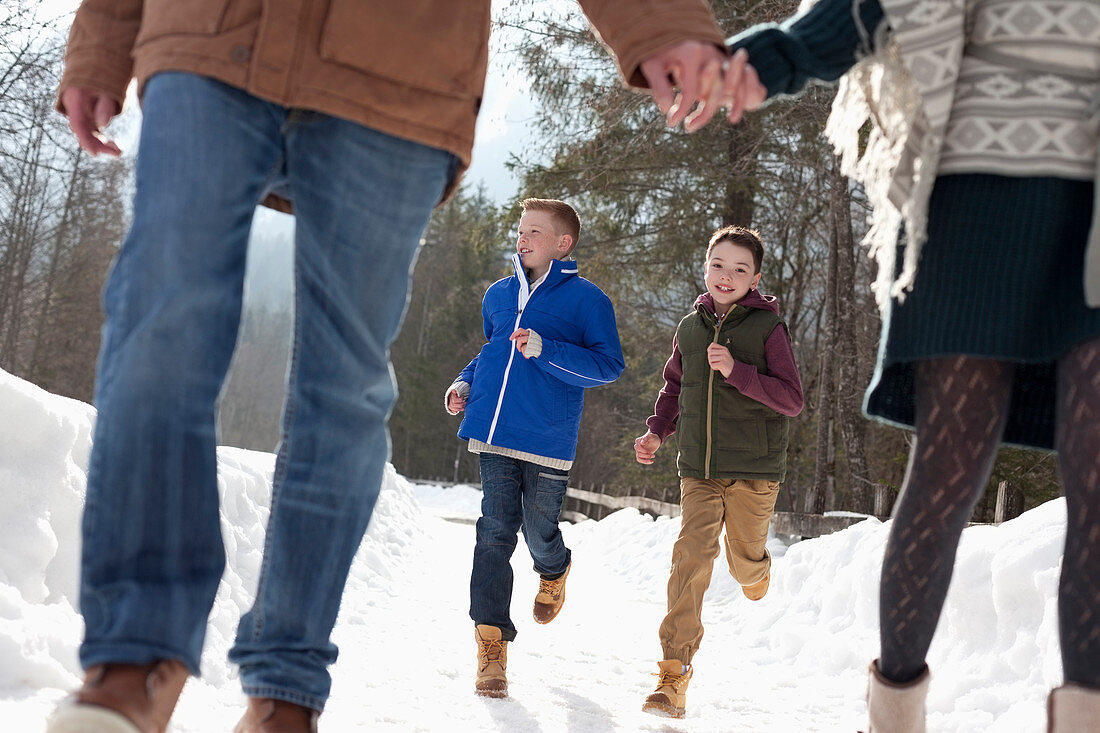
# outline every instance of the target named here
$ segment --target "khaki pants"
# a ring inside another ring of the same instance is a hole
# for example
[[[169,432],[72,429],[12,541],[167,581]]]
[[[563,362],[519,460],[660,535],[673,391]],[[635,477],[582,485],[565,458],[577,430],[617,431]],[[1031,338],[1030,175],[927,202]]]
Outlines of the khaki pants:
[[[731,575],[742,586],[757,584],[770,574],[771,558],[765,547],[769,527],[780,483],[774,481],[682,478],[681,484],[682,528],[673,549],[671,573],[668,585],[668,612],[661,625],[659,634],[665,659],[678,659],[684,664],[689,664],[702,639],[701,606],[704,594],[709,585],[714,561],[720,553],[720,537],[725,526],[725,551]]]

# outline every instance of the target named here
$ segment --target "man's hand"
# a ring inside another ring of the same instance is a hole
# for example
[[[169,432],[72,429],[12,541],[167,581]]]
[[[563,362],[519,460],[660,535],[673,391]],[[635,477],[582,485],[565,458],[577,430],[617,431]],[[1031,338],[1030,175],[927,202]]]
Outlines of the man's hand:
[[[68,118],[70,127],[83,150],[94,156],[101,153],[118,157],[122,152],[117,145],[103,135],[102,130],[121,110],[119,104],[107,94],[81,87],[68,87],[61,94],[61,105]]]
[[[727,57],[718,47],[710,43],[695,41],[683,41],[678,44],[652,55],[641,63],[640,70],[650,86],[654,99],[670,127],[675,127],[686,120],[685,129],[690,132],[703,127],[716,113],[724,98],[733,96],[733,88],[725,89],[722,69]],[[673,88],[679,88],[678,95]]]
[[[449,413],[456,414],[464,410],[467,400],[465,397],[460,396],[456,390],[451,390],[447,395],[447,406]]]
[[[728,349],[719,344],[711,344],[708,348],[707,353],[708,363],[712,369],[718,371],[727,379],[731,373],[734,365],[734,360]]]
[[[645,434],[635,439],[634,444],[637,462],[647,465],[654,463],[655,454],[662,444],[660,437],[651,431],[647,431]]]
[[[509,338],[514,342],[515,346],[525,358],[529,358],[526,353],[526,349],[529,339],[530,331],[527,329],[518,329],[512,333]]]

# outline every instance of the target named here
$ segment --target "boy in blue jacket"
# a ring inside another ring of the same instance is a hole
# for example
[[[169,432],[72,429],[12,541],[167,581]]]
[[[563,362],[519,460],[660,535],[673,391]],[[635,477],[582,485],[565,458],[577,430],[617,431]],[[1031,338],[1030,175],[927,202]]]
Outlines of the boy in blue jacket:
[[[579,236],[580,221],[575,209],[560,200],[525,199],[513,259],[514,274],[490,285],[483,299],[482,316],[487,343],[448,389],[445,400],[449,414],[466,413],[458,433],[479,456],[483,493],[481,518],[477,522],[472,574],[470,614],[474,622],[479,662],[475,690],[480,696],[507,697],[506,646],[518,634],[509,614],[514,579],[510,563],[521,525],[541,583],[532,608],[535,621],[544,625],[554,619],[563,605],[565,584],[571,565],[571,553],[564,544],[558,522],[576,447],[585,388],[609,384],[621,374],[624,364],[612,303],[596,285],[579,276],[577,262],[570,257]]]

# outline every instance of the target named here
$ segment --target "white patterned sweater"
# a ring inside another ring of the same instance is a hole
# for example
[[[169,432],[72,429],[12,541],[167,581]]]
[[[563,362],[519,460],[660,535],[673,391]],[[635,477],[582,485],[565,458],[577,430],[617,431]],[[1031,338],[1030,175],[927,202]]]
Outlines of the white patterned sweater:
[[[1097,177],[1100,130],[1100,0],[880,0],[887,20],[880,28],[876,48],[842,78],[825,133],[841,156],[843,172],[862,182],[875,211],[865,240],[880,266],[875,291],[883,308],[891,297],[902,299],[914,280],[921,247],[926,237],[928,202],[936,175],[948,173],[988,173],[1026,177],[1051,176],[1088,181]],[[1094,307],[1100,306],[1100,229],[1095,220],[1085,264],[1086,300]],[[894,269],[898,228],[904,227],[909,245],[900,268]],[[870,138],[861,135],[867,122],[872,122]]]
[[[991,173],[1013,176],[1046,176],[1090,180],[1095,175],[1098,141],[1096,130],[1100,90],[1100,3],[1096,0],[974,0],[966,15],[970,26],[963,52],[937,173]]]

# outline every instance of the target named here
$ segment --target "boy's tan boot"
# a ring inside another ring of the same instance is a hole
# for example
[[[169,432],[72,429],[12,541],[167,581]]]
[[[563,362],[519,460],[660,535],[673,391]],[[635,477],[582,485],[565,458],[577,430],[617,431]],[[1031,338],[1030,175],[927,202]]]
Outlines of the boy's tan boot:
[[[1048,733],[1075,733],[1100,730],[1100,690],[1094,689],[1071,683],[1067,683],[1051,692],[1048,698]]]
[[[118,664],[97,665],[87,669],[82,688],[60,704],[47,723],[46,733],[164,733],[183,687],[189,675],[187,668],[177,660],[162,660],[148,665]]]
[[[766,594],[769,588],[770,582],[770,574],[765,576],[762,580],[754,584],[741,587],[744,594],[749,600],[756,601],[762,599]]]
[[[320,712],[290,702],[268,698],[249,697],[246,713],[234,729],[234,733],[318,733],[317,722]]]
[[[541,624],[546,624],[552,621],[559,613],[564,603],[565,593],[565,583],[571,568],[571,563],[562,575],[555,580],[540,579],[540,587],[535,599],[533,609],[533,616],[535,621]]]
[[[878,660],[874,660],[870,665],[867,697],[868,715],[868,733],[925,733],[925,704],[930,678],[930,673],[927,667],[916,679],[901,685],[885,678],[878,669]]]
[[[475,636],[478,646],[478,670],[475,685],[476,694],[483,696],[498,698],[508,697],[506,675],[508,641],[501,639],[501,630],[494,626],[478,624],[475,628]]]
[[[658,684],[656,690],[646,698],[642,708],[644,712],[676,718],[684,717],[686,709],[686,690],[693,671],[690,664],[684,672],[684,665],[677,659],[659,661]]]

